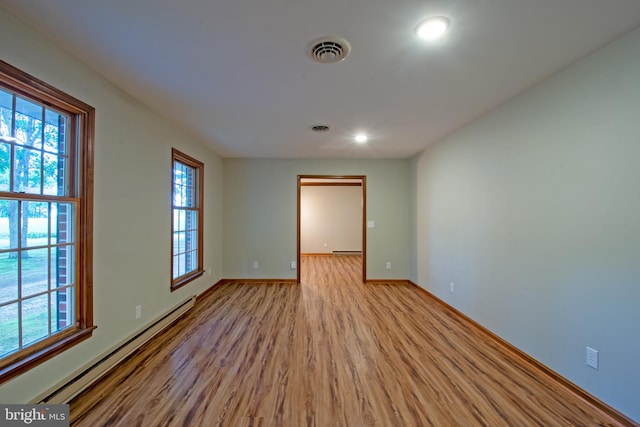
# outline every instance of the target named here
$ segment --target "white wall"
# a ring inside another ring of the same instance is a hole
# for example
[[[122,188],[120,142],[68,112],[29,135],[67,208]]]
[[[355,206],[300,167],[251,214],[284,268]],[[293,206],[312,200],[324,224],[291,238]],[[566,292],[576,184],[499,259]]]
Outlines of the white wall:
[[[408,278],[409,271],[409,160],[306,160],[284,159],[224,159],[224,224],[223,239],[224,255],[223,278],[295,278],[297,273],[289,268],[290,262],[296,260],[297,175],[366,175],[368,220],[375,220],[375,228],[367,230],[367,279]],[[385,270],[385,261],[391,261],[393,269]],[[253,260],[259,261],[260,269],[252,269]]]
[[[424,151],[412,161],[415,205],[412,276],[419,284],[589,392],[632,417],[640,421],[640,225],[640,30],[606,47]],[[600,353],[600,369],[596,371],[585,365],[585,346],[595,347]],[[449,293],[449,281],[455,281],[456,293]]]
[[[0,386],[0,403],[25,403],[88,361],[189,296],[202,292],[221,277],[222,159],[188,135],[172,126],[82,64],[0,8],[0,57],[6,62],[74,96],[96,108],[94,230],[94,320],[98,328],[90,339],[28,372]],[[205,185],[204,266],[214,268],[212,277],[201,278],[175,292],[170,293],[170,222],[171,146],[205,162]],[[135,320],[134,307],[142,304],[142,319]]]
[[[362,186],[301,186],[300,199],[301,253],[331,253],[335,251],[362,251],[362,241],[363,207]]]

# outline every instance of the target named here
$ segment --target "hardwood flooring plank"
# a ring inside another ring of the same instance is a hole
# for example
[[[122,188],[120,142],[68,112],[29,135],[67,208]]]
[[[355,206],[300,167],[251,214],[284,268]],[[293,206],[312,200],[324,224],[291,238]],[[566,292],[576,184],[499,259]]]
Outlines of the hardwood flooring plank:
[[[361,256],[306,256],[301,259],[302,283],[271,281],[223,282],[199,301],[194,310],[136,352],[102,380],[70,403],[73,426],[413,426],[614,426],[620,423],[510,352],[465,320],[408,284],[400,282],[361,283]]]

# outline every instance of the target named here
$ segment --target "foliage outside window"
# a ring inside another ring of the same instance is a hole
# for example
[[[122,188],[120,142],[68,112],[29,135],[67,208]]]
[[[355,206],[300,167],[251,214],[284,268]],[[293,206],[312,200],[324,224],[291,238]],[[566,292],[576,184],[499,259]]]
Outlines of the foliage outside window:
[[[203,163],[173,148],[172,153],[172,241],[171,286],[175,290],[203,274],[202,250],[203,210]]]
[[[0,61],[0,382],[6,381],[89,337],[94,328],[92,318],[92,216],[93,132],[94,108]]]

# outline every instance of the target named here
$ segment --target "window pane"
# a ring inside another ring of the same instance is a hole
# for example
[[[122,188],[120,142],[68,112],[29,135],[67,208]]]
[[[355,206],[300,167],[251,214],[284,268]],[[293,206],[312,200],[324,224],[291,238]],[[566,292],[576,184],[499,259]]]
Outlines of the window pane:
[[[0,136],[11,136],[12,123],[13,117],[13,94],[0,90]]]
[[[174,248],[174,253],[177,254],[183,252],[184,252],[185,237],[185,233],[183,232],[178,232],[174,233],[174,240],[173,244]]]
[[[48,260],[48,248],[21,251],[21,278],[22,298],[48,290],[48,273],[49,269]]]
[[[49,244],[48,226],[49,206],[49,202],[22,202],[22,208],[23,212],[22,219],[22,233],[26,233],[27,240],[26,243],[26,247],[45,246]]]
[[[179,169],[181,164],[180,163],[180,162],[174,160],[173,163],[173,172],[174,186],[180,183],[179,179],[180,179]]]
[[[196,230],[190,232],[190,237],[191,235],[190,241],[190,245],[189,249],[192,250],[197,250],[198,248],[198,234]]]
[[[6,253],[0,254],[0,304],[8,301],[18,299],[18,264],[17,253],[12,252],[10,253]]]
[[[188,232],[186,233],[185,234],[185,238],[184,251],[187,252],[193,250],[196,245],[197,247],[197,241],[198,240],[194,240],[194,237],[193,232]],[[186,268],[189,269],[189,266]],[[197,234],[195,237],[197,238]]]
[[[179,162],[174,162],[174,206],[183,207],[195,207],[195,178],[196,176],[195,169]]]
[[[181,213],[181,231],[185,231],[188,229],[187,224],[188,226],[189,214],[191,212],[184,210],[182,210]]]
[[[186,185],[182,185],[181,187],[180,185],[181,202],[181,206],[186,207],[190,206],[189,205],[187,190],[187,189]]]
[[[58,304],[57,300],[56,302],[57,296],[57,292],[53,292],[49,301],[50,307],[50,313],[51,317],[49,318],[50,324],[50,329],[53,334],[59,329],[58,324],[59,326],[58,317],[59,319]]]
[[[10,305],[0,307],[0,355],[4,355],[19,349],[18,309],[18,304],[15,303]]]
[[[31,147],[42,148],[42,123],[43,107],[39,105],[16,96],[15,135],[20,143]]]
[[[0,90],[0,191],[10,191],[9,181],[10,171],[11,146],[9,142],[14,140],[12,135],[13,111],[13,95],[4,91]]]
[[[72,204],[67,203],[51,203],[51,213],[50,217],[51,225],[51,240],[52,244],[73,243],[74,239],[73,231],[74,229],[74,224],[73,224],[75,215]]]
[[[172,279],[175,279],[177,276],[178,263],[177,256],[173,255],[175,256],[172,256]]]
[[[173,257],[173,276],[172,278],[174,279],[180,276],[179,271],[179,256],[175,255]]]
[[[179,170],[180,164],[179,162],[174,160],[173,163],[173,173],[174,187],[179,184],[180,175],[179,174]]]
[[[0,249],[18,248],[18,202],[15,200],[0,199]]]
[[[185,257],[184,253],[182,253],[177,256],[179,265],[178,266],[178,273],[177,277],[181,276],[185,274]]]
[[[174,188],[174,205],[177,207],[182,206],[183,204],[182,186],[178,185],[177,184]]]
[[[180,248],[179,241],[179,233],[174,233],[172,236],[172,252],[173,254],[177,254],[179,251],[179,246]]]
[[[66,117],[58,113],[48,109],[45,109],[45,122],[44,137],[45,139],[44,150],[55,153],[65,153],[65,136],[64,132],[66,127]]]
[[[43,194],[50,195],[65,195],[64,182],[64,175],[59,175],[62,171],[63,163],[64,159],[56,155],[45,153],[44,156],[44,185]]]
[[[49,326],[48,315],[49,311],[48,302],[48,294],[24,300],[22,304],[22,331],[23,347],[49,335]]]
[[[186,211],[185,214],[186,217],[184,230],[186,231],[190,231],[195,230],[198,228],[197,217],[198,219],[198,212],[196,211]]]
[[[36,194],[41,194],[41,151],[22,147],[15,147],[14,174],[14,191]]]
[[[191,251],[186,251],[184,255],[184,274],[186,274],[192,271],[193,267],[192,266],[192,255]]]
[[[195,207],[195,200],[194,189],[195,181],[194,183],[195,176],[195,172],[193,168],[187,167],[185,169],[186,179],[185,188],[184,193],[185,191],[185,206],[190,207]]]
[[[197,249],[192,250],[186,254],[187,256],[188,261],[187,268],[187,272],[195,271],[197,269],[198,263],[198,258]]]
[[[175,209],[173,210],[174,214],[174,230],[175,232],[180,231],[184,231],[185,227],[185,215],[183,210],[181,209]]]
[[[54,333],[75,324],[75,320],[74,303],[75,299],[74,294],[74,287],[68,288],[52,293],[51,306],[51,327],[52,333]]]
[[[174,161],[173,165],[173,181],[174,179],[173,188],[173,202],[174,206],[182,206],[182,197],[181,193],[182,183],[182,176],[181,165],[178,161]]]
[[[51,248],[50,270],[51,268],[51,284],[52,288],[63,287],[74,283],[75,272],[73,267],[74,253],[74,248],[71,244],[67,246]]]
[[[0,191],[10,191],[10,175],[11,153],[11,144],[0,141]]]

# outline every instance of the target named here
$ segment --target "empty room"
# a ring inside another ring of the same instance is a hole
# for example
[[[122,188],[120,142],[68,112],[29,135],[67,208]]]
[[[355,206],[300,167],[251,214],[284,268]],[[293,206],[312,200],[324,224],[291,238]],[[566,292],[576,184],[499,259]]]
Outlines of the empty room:
[[[640,166],[640,2],[629,0],[440,0],[389,2],[354,0],[316,2],[272,1],[139,1],[0,0],[0,425],[39,424],[40,413],[74,426],[534,426],[640,426]]]

